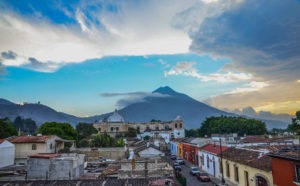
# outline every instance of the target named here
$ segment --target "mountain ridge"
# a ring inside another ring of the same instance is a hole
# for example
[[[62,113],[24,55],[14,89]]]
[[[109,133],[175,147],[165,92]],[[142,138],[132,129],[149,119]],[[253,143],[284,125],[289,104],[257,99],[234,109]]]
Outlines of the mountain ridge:
[[[166,95],[168,96],[154,96],[148,95],[144,97],[143,101],[133,103],[123,108],[118,111],[124,118],[126,122],[150,122],[152,119],[164,121],[170,121],[175,119],[179,115],[182,117],[185,123],[185,127],[189,129],[194,128],[199,128],[201,124],[207,117],[224,115],[225,116],[242,116],[240,115],[226,112],[198,101],[185,94],[177,92],[168,86],[160,87],[152,92],[152,94],[157,94]],[[58,122],[66,122],[75,125],[80,122],[92,123],[96,120],[102,120],[108,117],[112,112],[84,118],[75,116],[61,112],[59,112],[45,105],[38,103],[16,104],[7,100],[0,98],[0,117],[7,117],[13,121],[18,115],[24,118],[31,118],[39,125],[45,122],[49,122],[53,121]],[[280,121],[265,120],[260,118],[259,120],[266,122],[268,129],[276,128],[285,128],[288,124]],[[252,119],[254,117],[245,116]]]

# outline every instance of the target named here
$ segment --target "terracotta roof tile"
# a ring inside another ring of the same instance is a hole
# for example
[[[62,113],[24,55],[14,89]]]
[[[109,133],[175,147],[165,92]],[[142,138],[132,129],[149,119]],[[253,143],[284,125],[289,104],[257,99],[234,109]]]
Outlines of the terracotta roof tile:
[[[55,136],[15,136],[17,137],[13,137],[8,140],[12,143],[44,143],[48,140],[54,137]]]
[[[4,142],[4,139],[0,139],[0,144]]]
[[[262,152],[248,150],[235,148],[234,147],[230,147],[221,154],[223,154],[223,158],[228,160],[253,167],[261,170],[268,171],[268,172],[272,170],[271,158],[266,154],[260,153]]]
[[[220,145],[209,144],[205,146],[201,149],[201,150],[209,152],[213,154],[214,154],[218,155],[221,151],[222,148],[222,152],[227,149],[229,148],[226,146],[222,146],[220,150]]]
[[[49,153],[37,153],[39,154],[35,154],[28,157],[33,158],[40,158],[47,159],[59,157],[61,156],[59,154]]]

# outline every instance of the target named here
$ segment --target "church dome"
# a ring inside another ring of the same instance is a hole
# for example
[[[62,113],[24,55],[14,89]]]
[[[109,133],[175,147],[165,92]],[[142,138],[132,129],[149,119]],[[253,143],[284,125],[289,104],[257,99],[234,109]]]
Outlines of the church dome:
[[[107,121],[110,122],[124,122],[124,119],[117,111],[116,109],[115,111],[112,115],[108,117]]]
[[[177,121],[182,120],[181,116],[178,115],[174,120],[175,121]]]

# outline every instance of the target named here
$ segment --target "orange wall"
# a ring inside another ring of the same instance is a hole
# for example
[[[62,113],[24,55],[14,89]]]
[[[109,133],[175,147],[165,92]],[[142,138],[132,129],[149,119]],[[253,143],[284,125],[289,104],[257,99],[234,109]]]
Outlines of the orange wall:
[[[293,183],[295,175],[294,163],[291,161],[286,160],[272,157],[272,167],[273,181],[274,185],[281,186],[295,186],[295,184]]]

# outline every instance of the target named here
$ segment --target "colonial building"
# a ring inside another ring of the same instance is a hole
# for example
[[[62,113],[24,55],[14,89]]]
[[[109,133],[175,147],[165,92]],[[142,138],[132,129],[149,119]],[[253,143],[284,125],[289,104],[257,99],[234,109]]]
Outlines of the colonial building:
[[[218,177],[219,175],[220,169],[219,164],[220,158],[217,156],[222,152],[228,148],[229,147],[213,144],[209,144],[199,149],[198,153],[199,161],[199,167],[206,172],[215,177]]]
[[[9,141],[15,145],[15,163],[20,164],[26,164],[27,162],[28,156],[39,153],[57,153],[59,150],[64,149],[64,142],[74,142],[71,140],[64,140],[56,136],[15,136],[17,137],[12,137],[7,140]]]
[[[174,138],[182,138],[185,136],[184,129],[184,123],[182,119],[178,116],[173,121],[165,122],[158,121],[148,122],[134,122],[136,123],[129,122],[125,122],[124,118],[116,110],[112,115],[105,119],[100,122],[96,122],[92,125],[98,130],[98,134],[102,134],[106,133],[112,137],[119,136],[124,136],[128,132],[129,128],[135,128],[138,133],[138,138],[144,138],[145,136],[154,137],[160,137],[164,138],[167,143]]]
[[[298,146],[293,146],[295,147],[286,148],[270,154],[272,158],[272,165],[273,181],[274,185],[281,186],[291,186],[300,185],[300,147]]]
[[[230,147],[222,153],[223,162],[223,175],[227,184],[234,186],[242,185],[249,186],[272,186],[273,184],[272,168],[271,163],[271,158],[267,155],[267,151],[256,150],[252,149],[244,149],[240,148]],[[219,168],[219,177],[223,176],[222,175],[222,170]],[[221,167],[221,164],[218,166]]]

